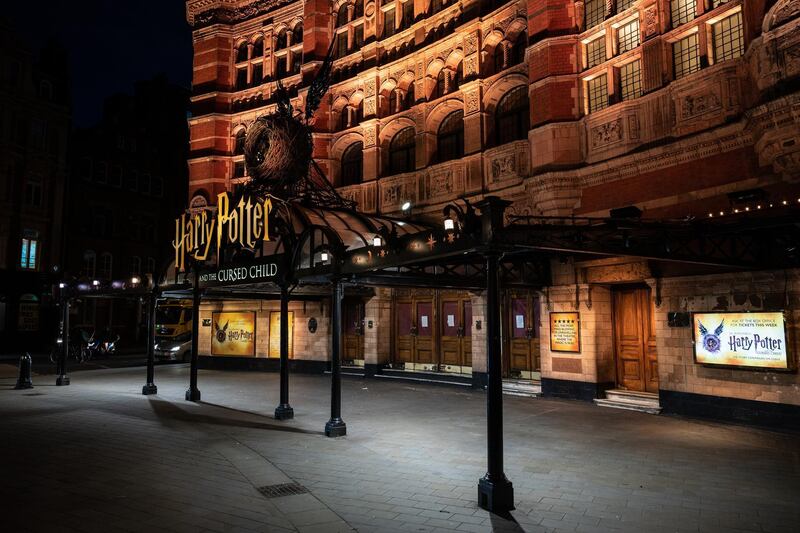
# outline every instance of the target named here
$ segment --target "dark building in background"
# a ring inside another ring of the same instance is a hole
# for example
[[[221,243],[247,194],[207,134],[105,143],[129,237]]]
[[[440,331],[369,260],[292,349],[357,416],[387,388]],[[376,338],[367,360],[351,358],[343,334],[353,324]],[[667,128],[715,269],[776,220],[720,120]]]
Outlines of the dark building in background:
[[[70,126],[70,95],[65,52],[55,44],[45,45],[38,53],[29,49],[5,20],[0,19],[0,352],[46,349],[55,328],[55,313],[51,305],[50,286],[61,266],[64,248],[62,226],[67,165],[67,142]]]
[[[186,122],[189,99],[188,90],[172,85],[162,76],[135,84],[134,95],[116,95],[106,101],[102,121],[94,127],[75,131],[72,139],[70,183],[68,195],[67,275],[90,284],[96,281],[101,284],[134,276],[146,277],[161,269],[173,255],[169,245],[174,229],[174,216],[183,209],[187,183],[188,126]],[[121,349],[139,347],[144,337],[141,304],[131,300],[86,300],[73,307],[70,326],[99,331],[110,327],[121,336]]]

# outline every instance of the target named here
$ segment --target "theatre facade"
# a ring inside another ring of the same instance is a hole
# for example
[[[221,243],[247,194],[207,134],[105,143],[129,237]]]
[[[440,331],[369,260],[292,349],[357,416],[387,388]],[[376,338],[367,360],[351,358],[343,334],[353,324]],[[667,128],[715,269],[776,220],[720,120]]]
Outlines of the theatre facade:
[[[366,217],[391,220],[386,226],[405,233],[413,250],[438,257],[457,244],[474,207],[489,196],[504,200],[501,243],[511,259],[501,267],[502,370],[508,392],[580,399],[618,407],[800,427],[800,378],[798,374],[800,279],[795,222],[800,216],[800,10],[792,1],[649,0],[525,1],[499,2],[419,0],[363,1],[187,0],[195,50],[187,220],[218,215],[220,198],[234,198],[250,180],[244,155],[247,132],[257,118],[275,112],[277,81],[288,90],[295,109],[304,107],[309,86],[329,50],[333,53],[332,82],[313,121],[313,158],[340,195]],[[441,260],[410,276],[408,268],[354,275],[344,287],[342,322],[344,372],[384,379],[436,381],[479,388],[487,382],[486,285],[470,276],[472,267]],[[268,255],[255,263],[203,271],[198,346],[205,366],[277,370],[280,351],[280,293]],[[294,288],[287,308],[291,370],[324,373],[331,356],[331,292],[308,282]],[[388,233],[354,229],[357,222],[317,205],[303,212],[304,221],[317,217],[339,234],[359,233],[368,261],[383,261]],[[176,223],[176,243],[184,243],[185,224]],[[247,213],[269,220],[266,204]]]

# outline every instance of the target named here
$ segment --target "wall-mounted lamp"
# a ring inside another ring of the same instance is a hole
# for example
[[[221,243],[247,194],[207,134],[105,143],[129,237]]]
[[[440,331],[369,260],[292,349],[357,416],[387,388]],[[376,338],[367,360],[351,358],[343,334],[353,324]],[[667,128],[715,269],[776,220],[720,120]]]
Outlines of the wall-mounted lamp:
[[[133,276],[131,279],[131,284],[135,285],[139,283],[140,283],[140,278],[136,276]]]
[[[373,246],[376,247],[381,247],[382,245],[382,241],[381,237],[376,235],[373,239]]]
[[[326,252],[321,252],[320,257],[321,261],[324,262],[328,261],[329,257],[329,254]]]
[[[450,231],[454,230],[454,222],[452,218],[445,218],[444,222],[444,226],[445,230]]]
[[[100,285],[100,281],[98,280],[93,280],[92,283],[92,285],[96,287]]]
[[[412,206],[411,202],[409,201],[405,201],[401,206],[401,210],[405,213],[409,212]]]

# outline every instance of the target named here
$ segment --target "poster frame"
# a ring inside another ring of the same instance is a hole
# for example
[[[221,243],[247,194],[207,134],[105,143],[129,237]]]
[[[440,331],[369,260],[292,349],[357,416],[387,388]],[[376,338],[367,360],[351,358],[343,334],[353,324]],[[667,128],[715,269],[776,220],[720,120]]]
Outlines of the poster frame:
[[[211,341],[210,349],[211,356],[218,357],[245,357],[252,358],[256,357],[257,337],[257,312],[249,310],[239,311],[234,311],[231,310],[227,311],[212,311],[212,323],[218,323],[217,315],[229,313],[244,314],[248,314],[252,315],[253,327],[253,344],[252,353],[248,354],[242,354],[238,355],[234,354],[220,354],[214,352],[214,343],[212,338]]]
[[[692,349],[693,363],[700,366],[708,368],[730,369],[734,370],[787,373],[796,373],[797,371],[793,354],[789,347],[791,343],[787,326],[787,312],[783,309],[775,310],[745,310],[695,311],[691,312],[690,325],[692,332]],[[783,328],[786,347],[786,354],[787,368],[780,368],[751,365],[741,365],[721,364],[698,361],[697,356],[697,343],[695,323],[695,315],[722,314],[762,314],[765,313],[778,313],[782,315],[783,319]]]
[[[581,324],[580,311],[550,311],[548,318],[548,329],[550,352],[580,354],[582,349],[581,342]],[[576,351],[559,349],[555,349],[553,346],[552,321],[552,314],[569,314],[576,315],[577,321],[577,337],[578,345]]]

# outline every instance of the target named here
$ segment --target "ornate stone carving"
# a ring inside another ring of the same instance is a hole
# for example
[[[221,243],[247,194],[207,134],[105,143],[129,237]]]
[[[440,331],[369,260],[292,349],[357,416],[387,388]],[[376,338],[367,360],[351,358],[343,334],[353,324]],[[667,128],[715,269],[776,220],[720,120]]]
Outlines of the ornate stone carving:
[[[638,117],[635,115],[629,115],[627,118],[628,125],[629,139],[632,140],[638,140],[640,131]]]
[[[477,68],[478,63],[477,59],[477,55],[472,55],[465,58],[464,61],[463,70],[464,76],[472,76],[477,75]]]
[[[787,48],[783,51],[783,60],[787,78],[800,74],[800,43],[791,47]]]
[[[575,16],[576,26],[579,32],[583,32],[585,24],[585,19],[584,15],[585,11],[585,6],[583,0],[577,0],[574,2]]]
[[[478,111],[480,107],[479,102],[479,95],[477,91],[472,92],[464,94],[465,101],[466,113],[469,114]]]
[[[364,99],[364,116],[368,117],[375,115],[376,111],[376,99],[373,95],[373,97],[367,98]]]
[[[464,51],[465,55],[469,55],[474,53],[478,50],[477,39],[477,35],[473,33],[468,35],[464,39]]]
[[[367,79],[365,82],[364,86],[365,96],[367,97],[371,97],[375,95],[376,88],[375,85],[375,80],[373,79]]]
[[[452,169],[447,169],[443,172],[435,173],[430,174],[426,182],[426,197],[430,198],[446,194],[452,194],[453,190],[453,173]]]
[[[657,3],[647,7],[644,12],[644,34],[645,40],[658,34],[658,12]]]
[[[623,139],[623,126],[621,117],[610,122],[591,128],[591,143],[593,148],[604,146],[618,142]]]
[[[491,160],[491,172],[490,177],[492,182],[497,182],[508,176],[516,174],[516,159],[514,153],[499,156]]]
[[[194,14],[189,20],[190,24],[194,27],[200,27],[218,23],[230,24],[254,17],[272,10],[282,5],[290,3],[292,0],[258,0],[247,5],[235,8],[214,8]]]
[[[684,96],[681,102],[681,119],[687,119],[703,114],[721,107],[720,100],[714,92],[697,95],[688,95]]]
[[[376,131],[373,125],[365,128],[363,132],[364,140],[364,147],[370,147],[375,146],[376,142]]]

